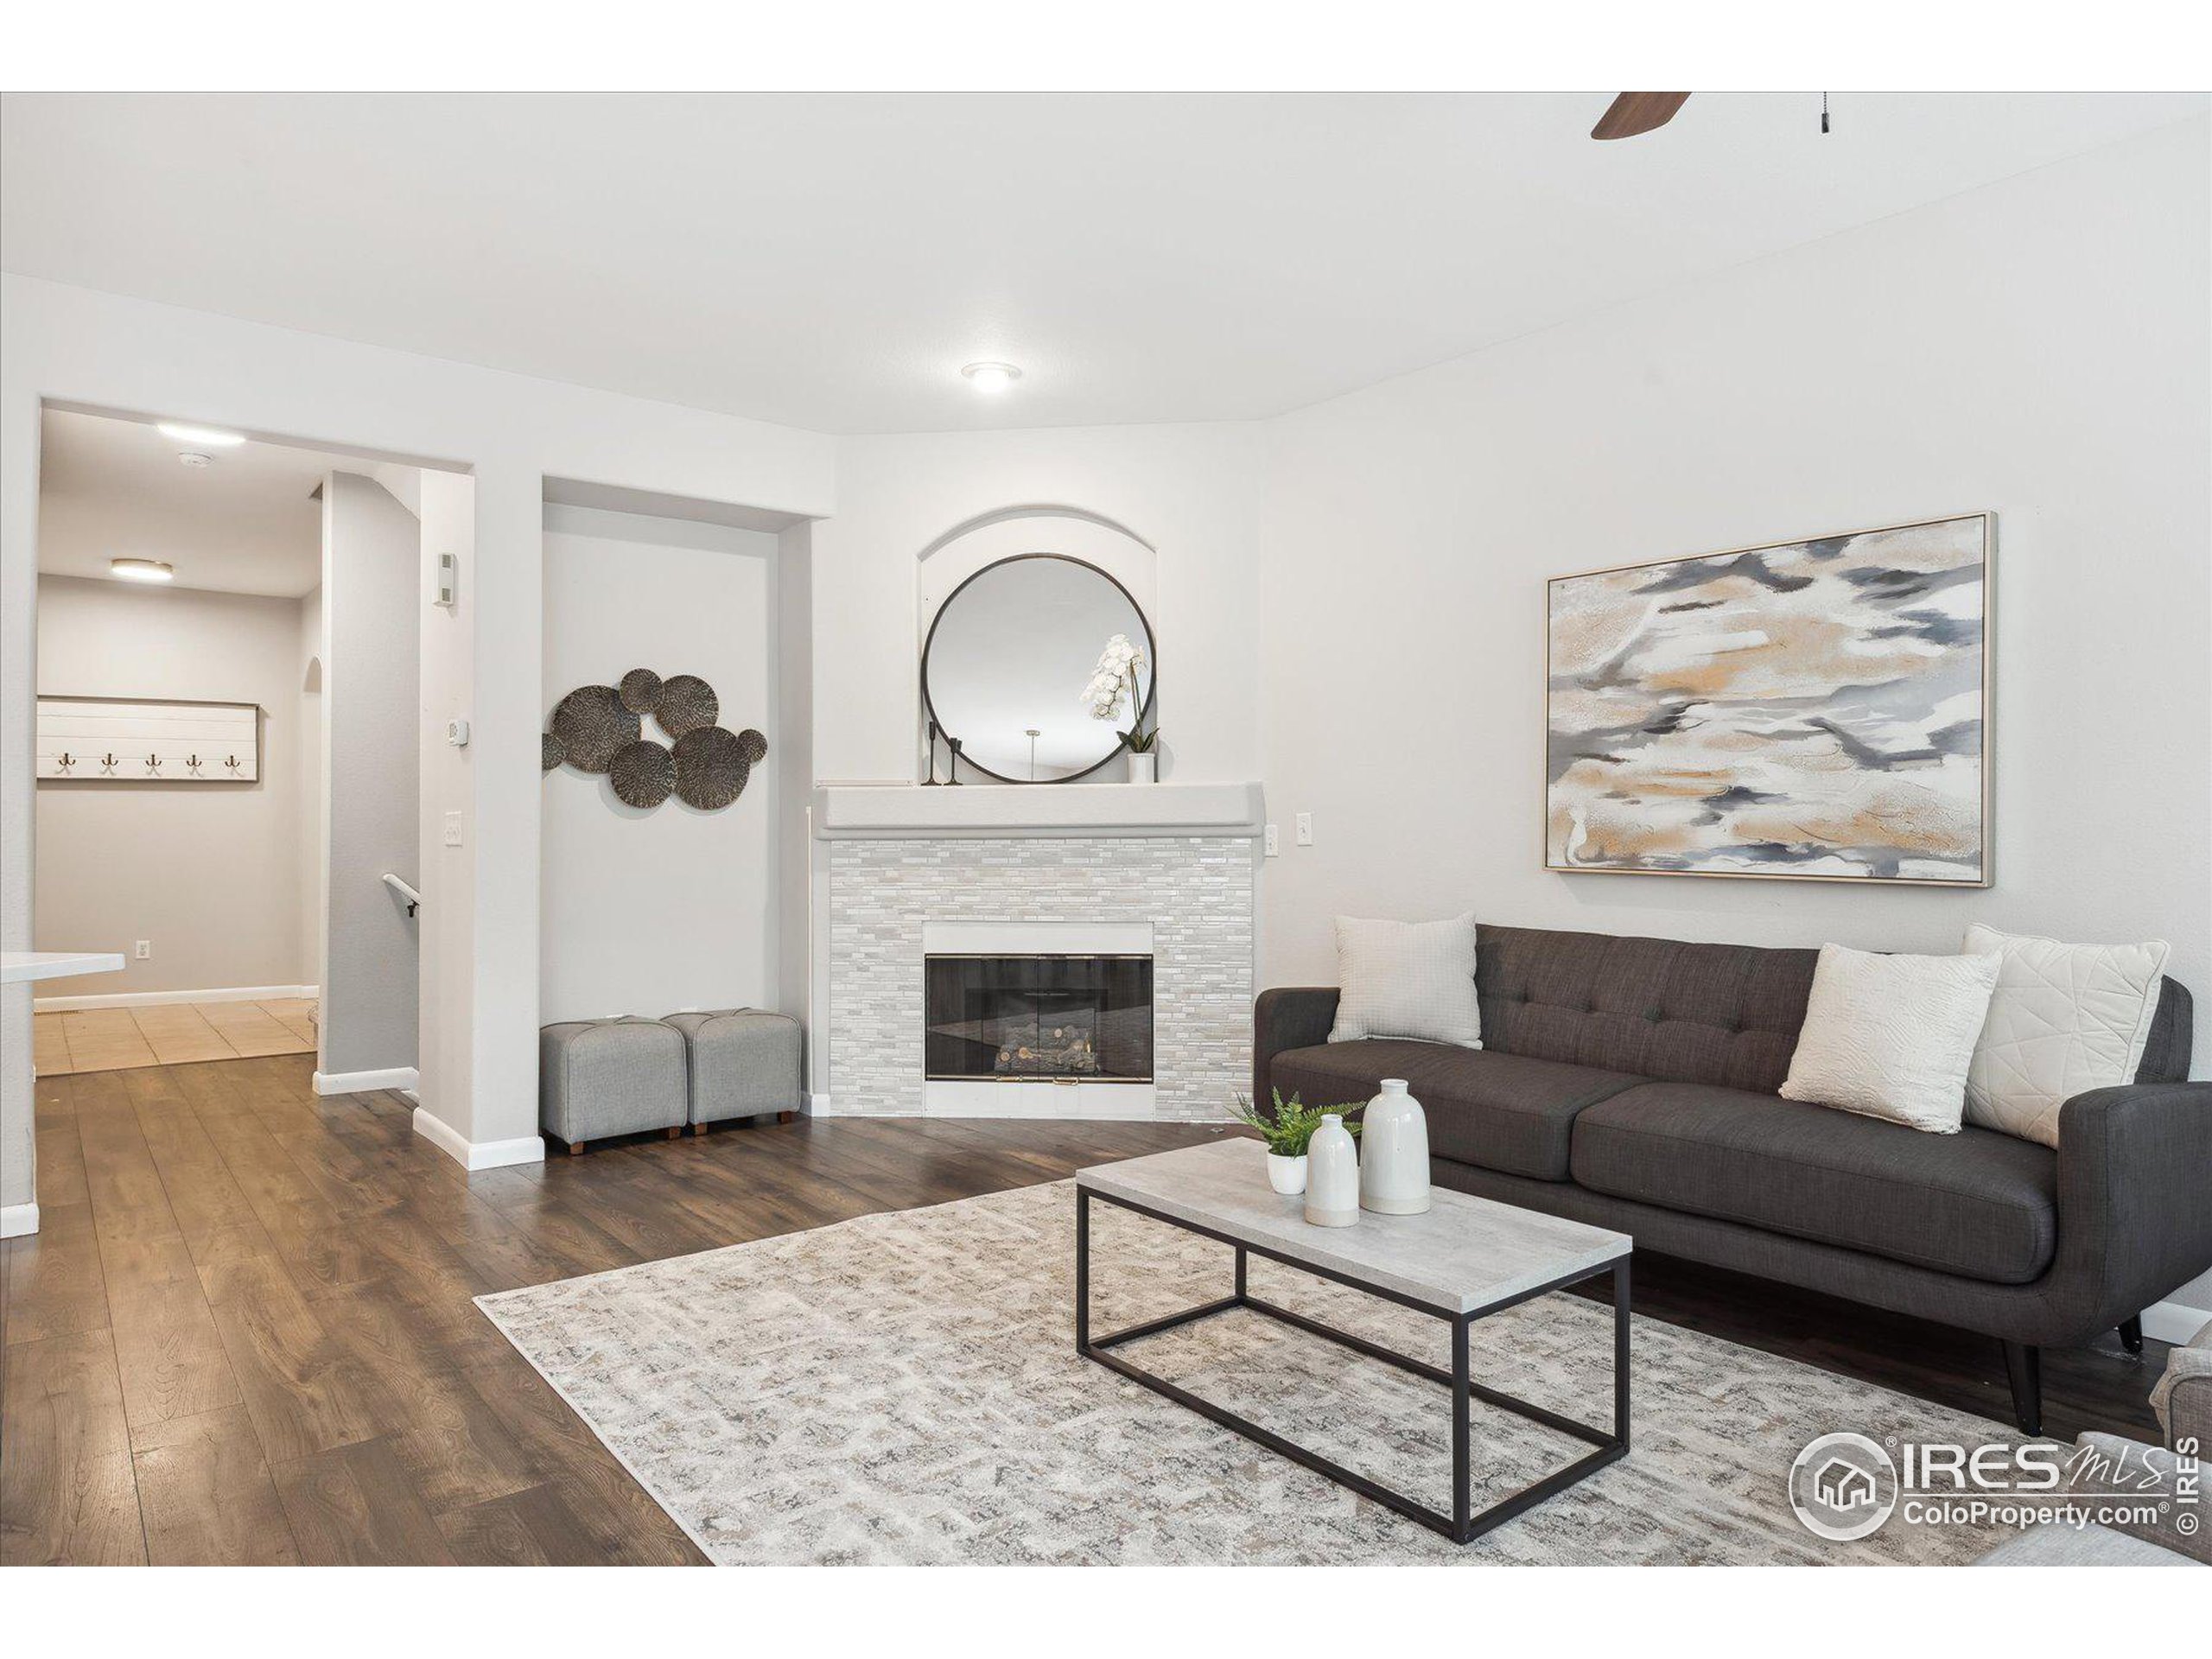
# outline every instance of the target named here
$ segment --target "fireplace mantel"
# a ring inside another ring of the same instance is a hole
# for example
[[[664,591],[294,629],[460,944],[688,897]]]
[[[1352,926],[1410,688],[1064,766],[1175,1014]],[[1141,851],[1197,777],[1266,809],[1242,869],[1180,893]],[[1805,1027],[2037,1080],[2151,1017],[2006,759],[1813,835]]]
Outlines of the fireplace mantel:
[[[1260,783],[1015,785],[826,785],[813,791],[812,834],[821,841],[884,840],[1209,837],[1259,837],[1262,832],[1265,804]]]

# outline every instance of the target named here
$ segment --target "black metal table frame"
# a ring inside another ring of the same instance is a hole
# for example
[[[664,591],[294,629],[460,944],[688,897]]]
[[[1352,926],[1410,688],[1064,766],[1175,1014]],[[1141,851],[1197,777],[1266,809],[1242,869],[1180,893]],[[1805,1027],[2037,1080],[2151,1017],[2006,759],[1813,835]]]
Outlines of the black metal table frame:
[[[1626,1255],[1608,1264],[1561,1276],[1473,1312],[1452,1313],[1393,1291],[1122,1198],[1078,1185],[1076,1232],[1076,1343],[1077,1353],[1224,1427],[1464,1545],[1626,1455],[1630,1448],[1630,1264]],[[1447,1387],[1452,1390],[1452,1512],[1447,1516],[1107,1351],[1239,1307],[1248,1309]],[[1612,1279],[1614,1319],[1613,1423],[1611,1431],[1596,1428],[1471,1380],[1469,1329],[1477,1319],[1609,1274]],[[1095,1338],[1090,1333],[1090,1214],[1093,1197],[1137,1215],[1232,1247],[1235,1252],[1235,1294]],[[1252,1295],[1247,1286],[1248,1255],[1254,1255],[1443,1320],[1452,1327],[1452,1370],[1431,1365]],[[1569,1465],[1478,1512],[1471,1511],[1470,1402],[1476,1400],[1510,1411],[1596,1448]]]

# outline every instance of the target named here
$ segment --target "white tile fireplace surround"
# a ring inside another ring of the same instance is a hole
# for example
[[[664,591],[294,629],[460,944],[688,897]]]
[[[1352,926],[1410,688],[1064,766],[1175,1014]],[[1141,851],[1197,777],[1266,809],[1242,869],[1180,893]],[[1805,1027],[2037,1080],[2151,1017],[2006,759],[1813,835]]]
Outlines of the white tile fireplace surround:
[[[811,817],[818,847],[817,947],[817,1049],[812,1110],[832,1114],[1215,1119],[1226,1116],[1232,1091],[1248,1085],[1262,802],[1254,785],[834,787],[817,791]],[[1151,957],[1153,1006],[1152,1083],[927,1081],[925,1058],[925,957],[959,954]]]

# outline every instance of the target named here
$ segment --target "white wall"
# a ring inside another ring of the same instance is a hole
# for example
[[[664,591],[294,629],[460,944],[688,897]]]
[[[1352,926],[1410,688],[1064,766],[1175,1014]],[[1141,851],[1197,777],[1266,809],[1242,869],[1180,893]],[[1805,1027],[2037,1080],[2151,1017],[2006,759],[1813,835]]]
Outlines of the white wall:
[[[2212,1076],[2212,542],[2208,131],[2202,121],[2067,162],[1300,413],[1274,426],[1262,684],[1270,816],[1313,813],[1317,842],[1268,865],[1267,982],[1332,982],[1334,913],[1431,918],[1469,908],[1496,922],[1710,939],[1950,951],[1970,921],[2078,940],[2171,939],[2173,975],[2196,992],[2196,1073]],[[1541,867],[1544,578],[1564,572],[1986,508],[1996,511],[1993,887],[1983,892],[1546,874]],[[2212,1307],[2212,1279],[2188,1296]]]
[[[447,722],[469,717],[471,637],[474,622],[474,481],[465,474],[416,468],[414,499],[419,517],[422,585],[421,632],[418,888],[425,899],[416,923],[418,948],[418,1102],[440,1122],[466,1122],[470,1093],[474,880],[468,846],[447,846],[443,826],[449,812],[467,817],[463,804],[472,795],[474,742],[456,747],[447,741]],[[458,567],[451,607],[435,605],[438,556],[454,554]]]
[[[325,480],[323,590],[327,601],[324,724],[328,784],[325,798],[326,944],[321,983],[320,1072],[337,1077],[416,1068],[418,920],[382,877],[389,872],[415,885],[419,871],[421,540],[417,518],[384,486],[361,474],[335,470]]]
[[[45,575],[37,582],[39,683],[44,694],[252,702],[261,709],[259,778],[250,784],[54,781],[37,785],[36,949],[104,949],[125,953],[125,969],[47,988],[57,995],[87,996],[313,983],[304,950],[301,871],[309,868],[300,779],[306,764],[296,664],[302,601]],[[150,942],[149,960],[130,959],[133,940]]]
[[[622,512],[549,505],[545,511],[543,702],[547,717],[563,696],[582,684],[616,684],[629,669],[698,675],[715,689],[726,729],[758,728],[772,746],[735,804],[708,812],[671,798],[650,810],[624,805],[606,778],[563,766],[543,778],[540,1009],[545,1022],[637,1013],[652,1018],[681,1009],[779,1005],[780,856],[777,830],[783,772],[777,646],[779,537],[763,532]],[[644,735],[670,741],[647,716]]]
[[[321,588],[319,585],[297,602],[298,614],[293,683],[300,746],[296,773],[298,858],[295,886],[298,896],[301,983],[319,985],[326,929],[326,908],[323,894],[324,804],[328,783],[324,772],[322,662],[326,649]]]
[[[475,738],[460,797],[440,805],[461,812],[473,936],[450,967],[446,1002],[469,1027],[468,1095],[447,1101],[442,1117],[461,1141],[531,1156],[537,1122],[538,767],[542,495],[547,475],[810,515],[831,510],[834,442],[818,435],[10,276],[0,276],[0,949],[29,949],[31,934],[33,600],[41,399],[187,418],[354,454],[451,463],[471,470],[476,486],[471,625],[463,681],[473,687]],[[32,1190],[30,996],[24,986],[0,992],[0,1205],[28,1202]]]

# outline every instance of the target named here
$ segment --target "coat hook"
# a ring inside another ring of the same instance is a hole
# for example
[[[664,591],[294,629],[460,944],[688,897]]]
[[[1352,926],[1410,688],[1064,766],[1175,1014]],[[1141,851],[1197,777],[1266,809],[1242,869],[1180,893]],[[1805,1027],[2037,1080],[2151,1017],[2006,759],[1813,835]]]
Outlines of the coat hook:
[[[104,756],[103,765],[110,769],[117,765],[115,755],[111,752]]]
[[[146,760],[146,764],[150,771],[157,771],[161,764],[161,760],[157,754],[149,753]]]
[[[195,753],[188,756],[188,766],[193,769],[198,769],[201,763]]]
[[[238,768],[240,764],[237,758],[233,755],[226,758],[225,764],[228,767],[233,769]]]
[[[73,758],[69,753],[65,751],[59,756],[59,764],[65,768],[72,766],[75,763]]]

